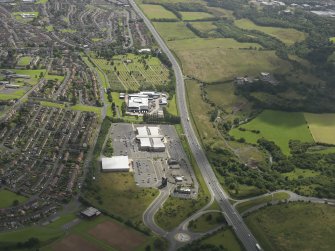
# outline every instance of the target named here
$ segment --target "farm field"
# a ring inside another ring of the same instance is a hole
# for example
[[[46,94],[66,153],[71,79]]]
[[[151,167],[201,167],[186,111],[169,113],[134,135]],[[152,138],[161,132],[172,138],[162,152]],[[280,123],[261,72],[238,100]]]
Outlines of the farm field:
[[[196,38],[197,36],[188,28],[186,26],[183,22],[152,22],[155,27],[159,32],[163,39],[168,42],[168,41],[183,40],[181,43],[184,43],[186,38],[187,39],[192,38]]]
[[[113,90],[121,91],[128,90],[136,91],[140,89],[145,90],[150,90],[155,89],[156,85],[164,85],[168,83],[169,79],[169,72],[167,68],[162,64],[158,58],[149,56],[139,56],[132,54],[125,55],[114,56],[112,61],[110,62],[104,59],[96,58],[92,58],[92,61],[107,75],[110,85]],[[104,78],[103,73],[98,77]]]
[[[207,39],[198,38],[196,39],[188,39],[181,41],[171,41],[167,43],[176,54],[181,62],[184,73],[205,82],[216,82],[220,81],[231,80],[240,75],[258,75],[261,71],[270,72],[279,72],[284,73],[288,71],[290,67],[289,63],[277,57],[274,51],[269,51],[247,50],[247,48],[259,48],[260,46],[254,43],[240,43],[232,39],[227,38]]]
[[[180,13],[182,16],[182,20],[187,21],[200,20],[204,19],[213,18],[214,16],[212,14],[204,12],[180,12]]]
[[[335,239],[328,236],[335,236],[335,208],[331,206],[323,204],[299,203],[290,203],[286,205],[279,205],[267,207],[251,214],[246,218],[246,222],[264,250],[274,251],[313,250],[332,250],[335,245]]]
[[[21,57],[18,62],[18,65],[21,66],[25,66],[29,65],[32,59],[30,56],[23,56],[25,57]]]
[[[243,109],[243,112],[246,116],[252,110],[250,102],[248,102],[248,100],[242,96],[237,96],[235,93],[235,87],[233,82],[227,82],[229,83],[217,84],[212,84],[206,85],[205,89],[206,89],[208,97],[208,99],[212,101],[218,106],[219,106],[225,110],[228,114]]]
[[[265,26],[260,26],[255,24],[251,21],[247,19],[240,19],[235,21],[235,25],[240,28],[250,30],[257,30],[265,33],[277,38],[283,42],[288,45],[292,45],[296,42],[300,42],[306,39],[306,34],[300,31],[294,29],[288,28],[271,27]]]
[[[331,144],[335,144],[335,114],[318,114],[304,113],[305,118],[307,122],[312,135],[316,143],[317,142]]]
[[[139,6],[141,7],[141,8],[146,14],[149,19],[176,19],[177,21],[177,17],[174,14],[163,7],[164,6],[158,5],[147,4],[143,4]]]
[[[111,251],[118,250],[123,251],[140,250],[138,251],[144,250],[146,245],[150,246],[152,241],[155,238],[150,238],[108,217],[103,215],[91,220],[82,220],[76,225],[69,229],[67,232],[59,231],[60,235],[56,241],[53,239],[51,244],[49,240],[48,245],[43,247],[40,251],[56,251],[60,250],[69,251],[78,250],[91,251],[103,251],[107,250]],[[45,227],[47,230],[51,228],[55,229],[54,222]],[[58,228],[62,229],[64,222],[57,223]],[[129,242],[124,242],[124,236],[126,236]]]
[[[201,139],[204,145],[209,147],[212,149],[224,149],[227,147],[227,143],[222,137],[217,129],[215,129],[210,121],[209,113],[213,109],[210,104],[204,102],[201,98],[201,94],[200,85],[195,81],[186,81],[187,98],[191,116],[196,126],[196,131]],[[262,161],[263,155],[257,148],[249,146],[244,145],[236,142],[232,142],[228,144],[233,148],[239,150],[239,156],[242,161],[246,162],[251,159]],[[255,192],[252,187],[247,187],[244,189],[240,189],[239,196],[243,197],[249,194],[254,194]],[[257,194],[259,194],[259,190],[257,189]],[[224,183],[222,179],[222,184]]]
[[[87,191],[85,197],[89,199],[92,204],[122,218],[138,222],[142,220],[142,214],[159,192],[155,189],[143,189],[136,186],[132,173],[103,173],[97,178],[96,189],[99,192],[91,191]]]
[[[24,202],[28,199],[22,196],[7,190],[1,189],[0,190],[0,199],[1,197],[0,204],[0,209],[3,208],[11,207],[13,204],[13,202],[17,200],[20,203]]]
[[[234,128],[229,133],[237,139],[241,138],[245,138],[246,141],[250,143],[256,143],[258,139],[263,137],[268,140],[273,141],[280,147],[284,154],[288,155],[290,151],[288,144],[290,139],[294,139],[299,140],[303,142],[313,142],[313,139],[308,129],[303,113],[295,112],[283,112],[279,111],[265,110],[259,115],[257,117],[246,124],[241,125],[240,128],[246,129],[246,131],[240,131],[239,128]],[[260,133],[251,132],[251,130],[259,130]]]
[[[193,22],[191,23],[193,27],[202,32],[209,32],[216,29],[218,27],[216,26],[211,22],[205,22],[201,21],[203,22]]]

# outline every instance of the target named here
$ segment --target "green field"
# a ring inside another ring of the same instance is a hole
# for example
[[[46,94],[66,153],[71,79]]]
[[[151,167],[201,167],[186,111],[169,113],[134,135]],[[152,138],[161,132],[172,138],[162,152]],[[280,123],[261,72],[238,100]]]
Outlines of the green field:
[[[154,89],[158,85],[164,85],[168,83],[169,79],[169,72],[167,68],[162,64],[158,58],[150,56],[144,56],[131,54],[122,55],[114,56],[111,62],[101,58],[91,58],[94,64],[95,64],[107,75],[110,86],[113,90],[123,91],[126,90],[131,90],[136,91],[140,89],[143,90]],[[104,75],[100,72],[99,77],[105,79]],[[103,82],[107,82],[104,79]],[[93,66],[89,64],[91,67]]]
[[[12,192],[7,190],[1,189],[0,190],[0,199],[1,197],[0,204],[0,208],[5,208],[13,206],[13,202],[17,200],[20,203],[24,202],[28,199],[27,198]]]
[[[13,12],[12,14],[15,18],[17,20],[23,22],[29,22],[33,20],[35,18],[39,16],[39,12]],[[21,15],[23,14],[31,14],[36,15],[32,18],[23,18]]]
[[[190,222],[189,225],[189,229],[193,232],[206,232],[213,229],[221,224],[225,222],[223,214],[219,212],[211,212],[202,215],[198,218],[195,220]]]
[[[283,173],[282,175],[290,180],[296,180],[302,178],[314,177],[320,175],[320,172],[308,169],[304,169],[296,168],[294,170],[288,173]]]
[[[273,201],[284,200],[289,198],[289,194],[288,194],[284,192],[280,192],[272,195],[269,195],[254,199],[240,203],[237,206],[236,204],[236,208],[240,213],[244,212],[250,208],[251,208],[257,205]]]
[[[335,243],[335,219],[335,207],[322,204],[296,203],[291,203],[287,205],[279,205],[267,207],[249,215],[246,219],[247,224],[264,250],[275,251],[317,250],[333,250]]]
[[[193,27],[202,32],[209,32],[216,29],[218,27],[216,26],[211,22],[205,22],[201,21],[203,22],[193,22],[191,23]]]
[[[246,124],[241,125],[240,127],[246,129],[246,131],[241,131],[237,128],[230,131],[230,134],[236,138],[236,139],[243,138],[250,143],[256,143],[258,139],[263,137],[268,140],[273,141],[280,147],[284,154],[289,154],[290,152],[289,146],[288,144],[291,139],[299,140],[303,142],[313,142],[313,139],[308,129],[303,113],[295,112],[286,112],[266,110],[259,115],[254,119]],[[261,132],[259,134],[251,132],[251,130],[258,130]]]
[[[186,26],[183,22],[155,22],[153,23],[155,27],[159,32],[162,37],[165,41],[169,41],[182,40],[184,41],[180,41],[180,43],[184,43],[185,39],[194,38],[198,37],[189,29]]]
[[[318,114],[304,113],[305,118],[307,122],[311,133],[316,143],[317,142],[331,144],[335,144],[335,114]]]
[[[24,56],[20,58],[18,62],[18,65],[21,66],[25,66],[29,65],[32,59],[30,56]]]
[[[335,37],[330,37],[329,40],[334,43],[335,43]]]
[[[55,221],[45,226],[34,226],[28,227],[14,231],[0,233],[0,250],[7,250],[15,251],[24,250],[36,250],[34,249],[27,249],[17,248],[16,245],[19,242],[26,242],[29,238],[34,237],[39,239],[41,248],[38,250],[45,251],[54,251],[54,244],[66,237],[75,234],[87,240],[92,244],[101,250],[115,251],[116,249],[106,242],[97,239],[88,232],[99,224],[104,222],[111,221],[130,231],[136,231],[123,225],[106,216],[100,216],[91,220],[82,220],[71,228],[66,230],[63,226],[76,218],[75,214],[70,213],[61,217]],[[137,248],[136,251],[144,251],[146,245],[151,245],[155,237],[147,237],[141,234],[145,239],[145,243]]]
[[[4,100],[19,99],[26,93],[26,90],[24,89],[20,89],[9,93],[0,93],[0,100]]]
[[[209,100],[214,101],[215,105],[220,107],[224,109],[228,114],[239,109],[240,110],[242,110],[241,114],[239,113],[240,116],[243,115],[247,116],[250,112],[252,109],[250,102],[245,98],[243,96],[239,96],[235,94],[235,86],[233,82],[226,82],[228,83],[218,84],[212,84],[206,85],[206,90]]]
[[[132,173],[101,173],[97,179],[93,190],[87,191],[86,197],[96,206],[122,218],[138,222],[142,221],[142,215],[145,210],[158,194],[158,190],[154,189],[146,189],[136,186]]]
[[[54,27],[52,25],[48,25],[47,27],[46,25],[46,30],[50,32],[54,31]]]
[[[141,7],[141,8],[146,15],[149,19],[177,19],[177,17],[171,12],[166,9],[162,6],[160,5],[144,4],[139,6]]]
[[[201,241],[201,243],[206,244],[211,244],[216,246],[217,247],[223,246],[225,249],[223,250],[236,251],[240,251],[244,250],[236,236],[234,232],[230,229],[225,229],[227,230],[222,230],[211,236]]]
[[[73,33],[78,32],[76,30],[72,29],[61,29],[60,32],[65,33]]]
[[[101,114],[101,109],[103,108],[99,107],[91,106],[79,104],[78,104],[74,106],[71,106],[72,111],[73,110],[84,111],[89,112],[93,112],[99,114]]]
[[[175,95],[171,98],[173,99],[168,100],[167,110],[170,114],[175,115],[177,116],[178,114],[178,112],[176,100],[176,95]]]
[[[250,30],[257,30],[265,33],[277,38],[283,42],[288,45],[292,45],[296,42],[300,42],[306,39],[306,34],[297,30],[290,28],[269,27],[265,26],[260,26],[255,24],[251,21],[247,19],[240,19],[235,21],[235,25],[240,28]]]
[[[51,102],[46,101],[42,101],[39,103],[43,106],[52,107],[63,109],[65,108],[65,105],[63,104]]]
[[[209,82],[214,82],[234,79],[236,76],[253,75],[258,75],[261,71],[272,72],[277,72],[284,73],[288,71],[290,67],[289,63],[277,57],[274,51],[265,51],[251,50],[248,48],[259,48],[260,46],[254,43],[240,43],[233,39],[227,38],[207,39],[198,38],[194,39],[187,39],[167,42],[169,46],[176,54],[181,62],[184,74],[194,77],[202,81]]]
[[[213,18],[214,16],[212,14],[204,12],[180,12],[181,16],[182,14],[182,19],[185,21],[200,20],[204,19]]]
[[[8,69],[11,70],[17,74],[27,75],[30,76],[30,79],[17,79],[16,82],[19,81],[23,81],[31,85],[34,85],[38,83],[40,75],[42,74],[44,76],[46,72],[46,70],[24,70],[14,69],[16,70]]]

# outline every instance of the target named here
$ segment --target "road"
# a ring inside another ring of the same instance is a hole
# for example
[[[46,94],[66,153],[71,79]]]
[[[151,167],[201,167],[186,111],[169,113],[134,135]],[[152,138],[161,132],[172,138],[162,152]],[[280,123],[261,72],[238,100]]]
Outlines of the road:
[[[189,143],[192,152],[199,167],[206,184],[207,184],[211,195],[215,198],[225,215],[227,221],[233,228],[236,234],[247,251],[252,251],[257,250],[256,245],[257,241],[245,224],[239,214],[228,200],[228,196],[219,183],[215,175],[203,149],[199,143],[195,132],[189,119],[189,115],[185,93],[185,86],[182,71],[177,61],[165,43],[146,16],[143,13],[133,0],[130,0],[129,2],[142,19],[152,34],[164,53],[168,56],[175,74],[176,80],[176,85],[177,101],[182,124],[185,135]]]

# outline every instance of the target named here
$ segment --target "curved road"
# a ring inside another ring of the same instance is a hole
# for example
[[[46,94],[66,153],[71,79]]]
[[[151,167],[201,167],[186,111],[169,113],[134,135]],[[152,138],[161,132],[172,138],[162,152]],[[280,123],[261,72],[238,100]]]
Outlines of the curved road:
[[[177,61],[165,43],[146,16],[143,13],[133,0],[129,0],[130,4],[143,20],[146,25],[163,51],[168,57],[172,65],[176,79],[176,84],[177,100],[183,128],[193,154],[211,194],[217,200],[220,207],[224,213],[228,222],[233,228],[236,234],[244,246],[246,250],[251,251],[257,250],[256,245],[257,242],[255,238],[247,227],[238,213],[228,200],[228,196],[219,183],[203,150],[197,139],[197,137],[189,120],[189,116],[185,93],[185,88],[183,76],[181,69]]]

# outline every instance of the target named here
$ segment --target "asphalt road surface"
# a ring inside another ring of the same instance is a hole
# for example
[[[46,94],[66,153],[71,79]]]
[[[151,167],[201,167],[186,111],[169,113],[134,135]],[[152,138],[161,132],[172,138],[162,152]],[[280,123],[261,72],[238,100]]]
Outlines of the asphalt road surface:
[[[228,196],[227,195],[220,185],[202,148],[197,139],[197,137],[189,120],[189,116],[185,93],[185,88],[183,76],[181,69],[177,61],[165,43],[151,23],[135,3],[133,0],[130,0],[130,3],[143,20],[150,31],[163,51],[168,57],[172,64],[176,79],[176,89],[178,106],[183,128],[191,149],[211,194],[218,202],[225,215],[227,221],[233,228],[236,234],[244,246],[246,250],[257,250],[256,245],[257,241],[245,224],[239,214],[232,206],[228,200]]]

